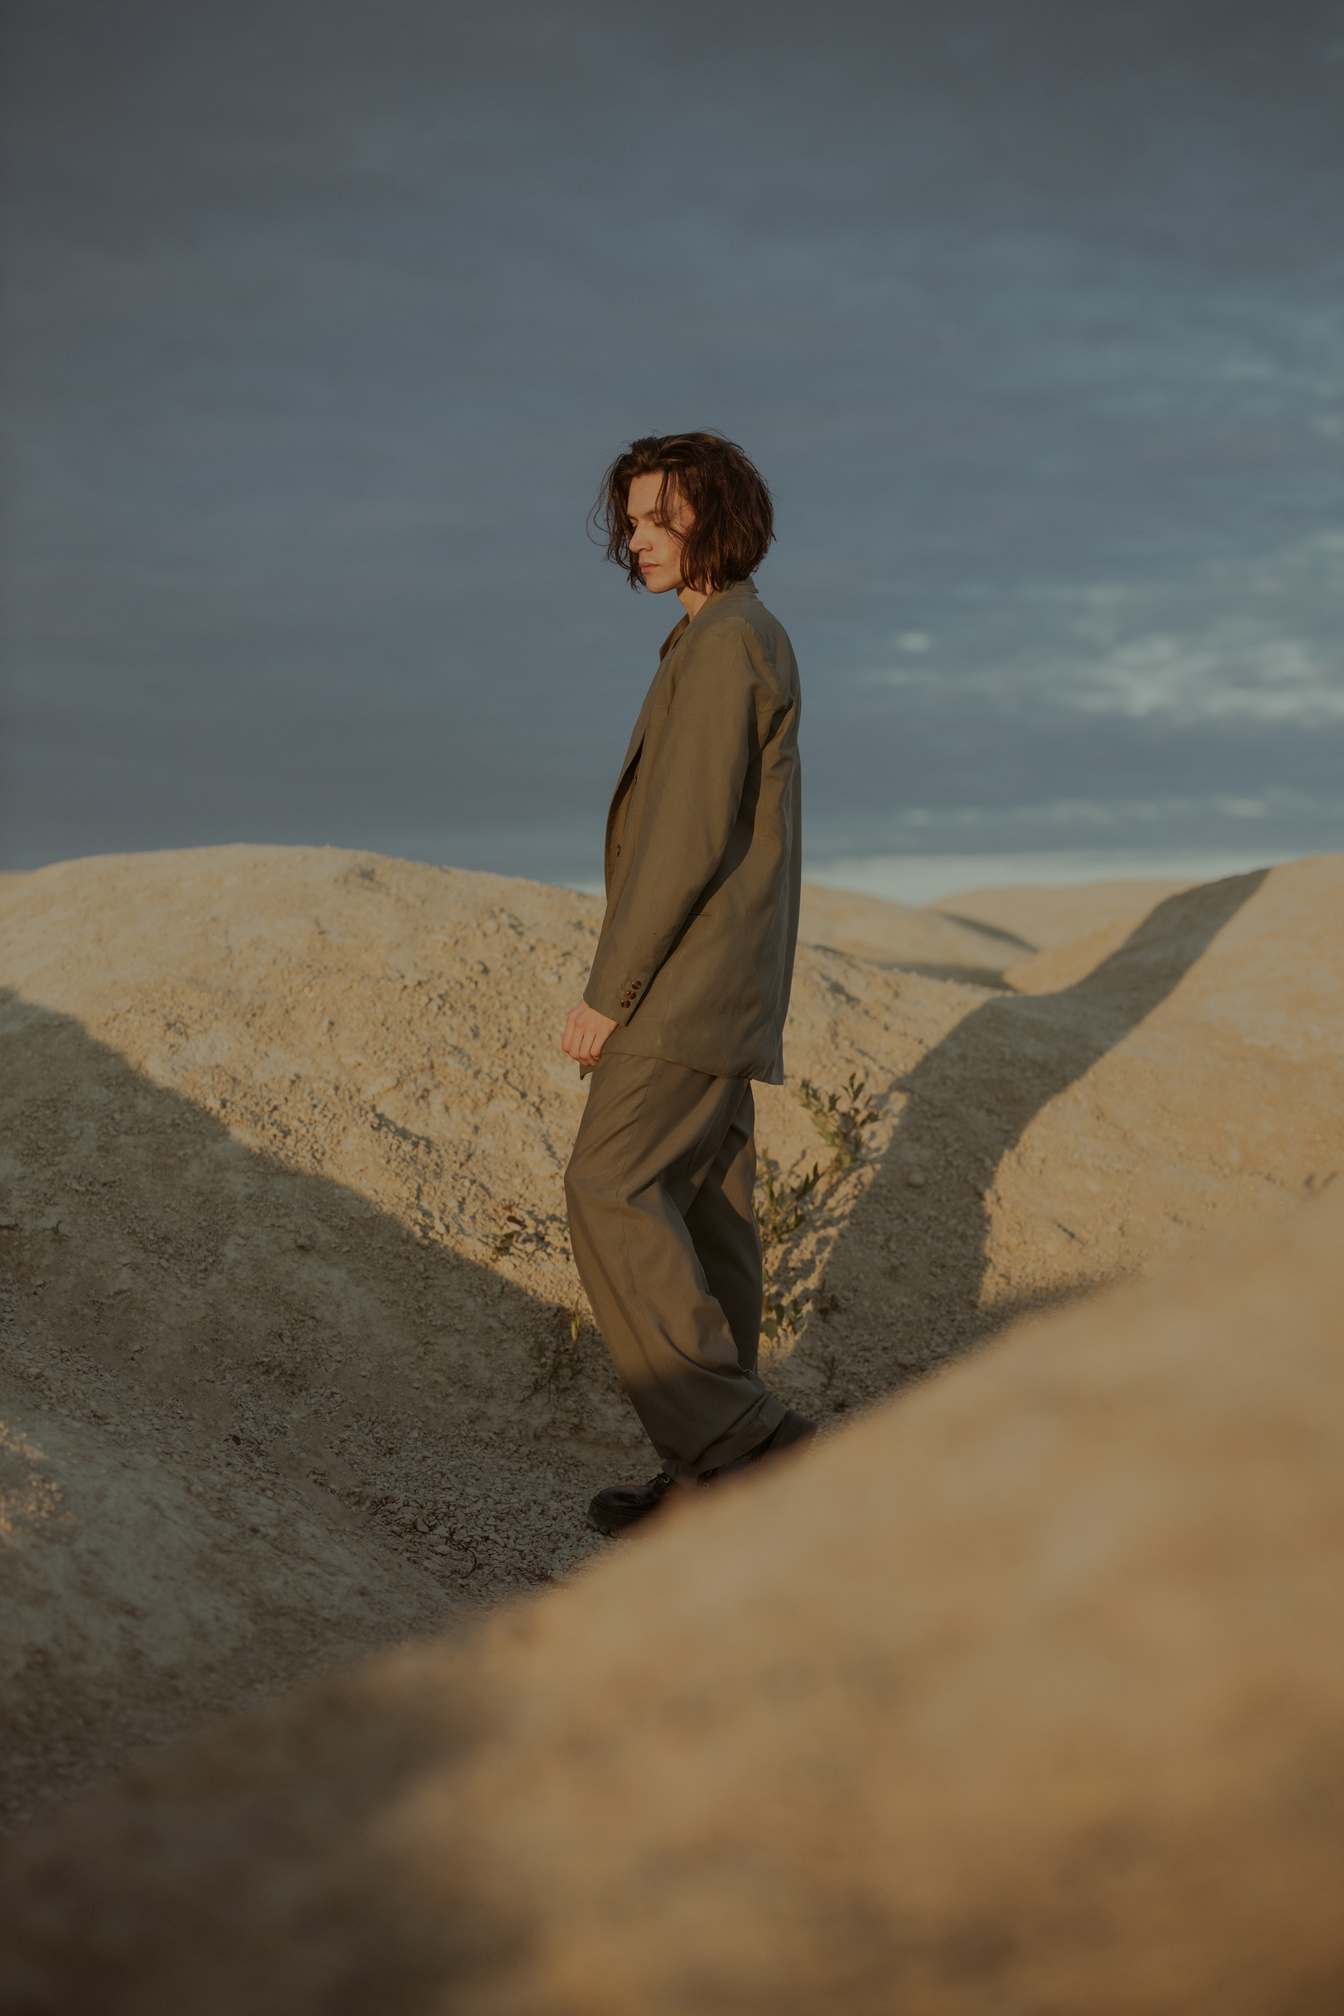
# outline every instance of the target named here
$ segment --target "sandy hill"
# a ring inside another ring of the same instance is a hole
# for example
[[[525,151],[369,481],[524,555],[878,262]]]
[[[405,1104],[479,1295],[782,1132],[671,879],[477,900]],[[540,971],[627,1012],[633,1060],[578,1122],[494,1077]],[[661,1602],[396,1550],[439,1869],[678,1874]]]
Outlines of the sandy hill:
[[[1118,879],[1060,886],[1005,885],[959,892],[929,906],[930,911],[978,929],[1002,933],[1033,951],[1048,950],[1075,941],[1095,930],[1123,923],[1132,928],[1160,902],[1196,885],[1186,881],[1166,878]]]
[[[584,1092],[556,1045],[560,1020],[586,974],[599,905],[554,888],[328,850],[236,848],[63,863],[0,889],[0,1259],[0,1503],[5,1800],[13,1818],[110,1771],[127,1753],[326,1667],[569,1573],[590,1549],[581,1507],[595,1485],[650,1468],[592,1329],[564,1242],[561,1173]],[[785,1087],[761,1089],[761,1132],[774,1190],[761,1196],[771,1272],[771,1378],[791,1402],[834,1422],[974,1345],[1018,1311],[1106,1283],[1250,1210],[1280,1207],[1324,1184],[1344,1159],[1342,861],[1332,857],[1174,894],[1084,949],[1055,948],[1014,969],[1013,992],[930,977],[824,946],[800,953]],[[825,1172],[792,1230],[791,1185],[815,1164]]]
[[[979,984],[1015,983],[1007,977],[1034,954],[1064,946],[1099,930],[1120,926],[1132,930],[1165,898],[1193,886],[1179,881],[1154,879],[1105,882],[1054,888],[1007,887],[968,891],[921,908],[812,883],[803,883],[799,935],[804,944],[831,948],[883,966]]]
[[[1344,1708],[1338,1683],[1344,1631],[1344,1185],[1177,1273],[1023,1323],[994,1346],[758,1478],[701,1494],[559,1590],[490,1618],[477,1631],[385,1656],[160,1756],[123,1789],[18,1842],[0,1874],[0,2004],[20,2016],[329,2016],[371,2009],[397,2016],[816,2016],[983,2016],[1085,2011],[1091,2016],[1334,2016],[1344,1973]]]
[[[977,984],[996,985],[1011,967],[1042,948],[1042,943],[1025,940],[1013,932],[896,902],[804,882],[801,894],[799,936],[803,945],[833,949],[878,965]]]

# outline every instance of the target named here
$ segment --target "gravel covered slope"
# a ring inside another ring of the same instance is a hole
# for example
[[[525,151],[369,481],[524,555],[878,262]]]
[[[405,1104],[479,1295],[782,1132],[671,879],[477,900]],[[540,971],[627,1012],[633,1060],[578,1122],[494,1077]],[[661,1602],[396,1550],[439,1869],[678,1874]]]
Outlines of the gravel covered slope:
[[[120,1788],[0,1856],[0,2004],[20,2016],[343,2016],[610,2016],[901,2015],[1335,2016],[1344,1972],[1344,1711],[1338,1681],[1344,1641],[1344,1186],[1158,1278],[1022,1324],[992,1348],[762,1476],[693,1498],[565,1587],[484,1620],[478,1632],[372,1660],[161,1755]]]
[[[595,1335],[567,1253],[561,1177],[584,1091],[556,1039],[587,970],[600,906],[561,889],[335,851],[238,847],[65,863],[0,888],[0,1528],[6,1600],[0,1662],[9,1815],[104,1773],[129,1751],[352,1655],[566,1573],[591,1550],[581,1511],[593,1487],[653,1467]],[[804,1170],[823,1167],[800,1226],[769,1253],[780,1326],[766,1350],[779,1391],[828,1422],[972,1345],[1016,1308],[1096,1285],[1200,1236],[1230,1214],[1317,1188],[1344,1159],[1339,859],[1176,894],[1133,932],[1022,996],[896,971],[825,948],[800,952],[784,1088],[759,1088],[760,1134],[784,1198]],[[862,1164],[845,1167],[798,1093],[803,1079],[857,1114],[874,1111]]]

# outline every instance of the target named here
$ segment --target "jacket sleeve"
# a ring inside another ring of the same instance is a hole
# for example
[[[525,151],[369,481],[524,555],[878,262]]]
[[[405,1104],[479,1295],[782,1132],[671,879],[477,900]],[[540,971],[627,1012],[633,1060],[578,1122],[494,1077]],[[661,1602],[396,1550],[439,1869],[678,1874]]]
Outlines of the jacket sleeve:
[[[648,786],[634,854],[616,910],[598,948],[584,995],[589,1005],[622,1024],[630,1021],[681,931],[692,908],[723,860],[738,814],[747,768],[758,745],[758,708],[769,688],[757,659],[762,645],[749,624],[719,623],[689,651],[679,672]]]

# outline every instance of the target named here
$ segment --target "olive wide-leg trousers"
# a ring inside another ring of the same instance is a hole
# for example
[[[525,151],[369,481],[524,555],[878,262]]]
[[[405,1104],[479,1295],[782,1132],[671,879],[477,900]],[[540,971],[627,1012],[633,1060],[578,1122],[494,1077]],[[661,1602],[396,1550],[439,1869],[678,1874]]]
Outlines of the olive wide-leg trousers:
[[[661,1060],[616,1051],[605,1055],[592,1073],[586,1107],[565,1178],[572,1246],[578,1271],[620,1378],[668,1474],[686,1481],[746,1454],[769,1434],[788,1410],[762,1384],[756,1370],[762,1305],[762,1253],[752,1207],[755,1162],[753,1097],[750,1081],[705,1074]]]

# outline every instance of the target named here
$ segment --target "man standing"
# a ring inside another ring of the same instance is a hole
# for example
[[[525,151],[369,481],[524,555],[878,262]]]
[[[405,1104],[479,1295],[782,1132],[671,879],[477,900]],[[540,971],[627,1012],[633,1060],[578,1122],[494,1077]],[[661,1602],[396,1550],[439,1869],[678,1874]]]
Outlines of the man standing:
[[[605,848],[606,912],[587,987],[565,1024],[563,1050],[593,1077],[566,1178],[572,1246],[581,1278],[622,1382],[663,1464],[649,1485],[601,1490],[589,1506],[589,1524],[614,1535],[654,1511],[669,1490],[742,1469],[815,1433],[814,1426],[769,1393],[756,1372],[763,1290],[761,1248],[752,1205],[755,1168],[753,1079],[782,1083],[781,1041],[795,955],[800,879],[799,677],[788,635],[760,601],[750,578],[774,538],[770,492],[738,446],[704,433],[638,439],[607,471],[601,504],[611,558],[654,594],[676,591],[685,613],[662,646],[658,671],[638,717],[608,817]]]

